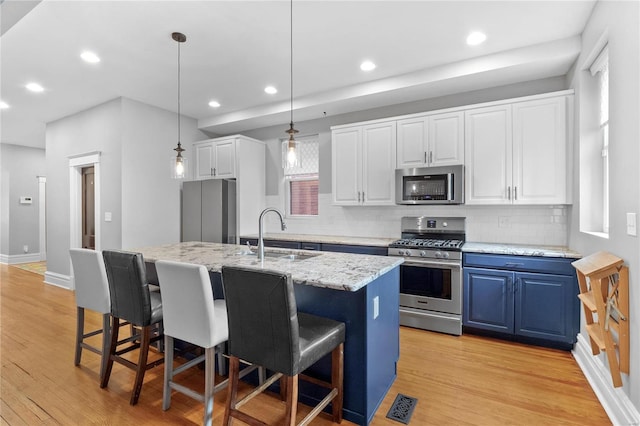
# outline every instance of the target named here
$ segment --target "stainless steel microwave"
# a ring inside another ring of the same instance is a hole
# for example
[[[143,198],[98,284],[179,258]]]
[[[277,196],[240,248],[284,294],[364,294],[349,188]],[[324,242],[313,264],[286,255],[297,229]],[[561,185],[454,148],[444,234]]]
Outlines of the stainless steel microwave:
[[[396,204],[418,205],[427,204],[464,204],[464,169],[462,165],[450,166],[396,169]]]

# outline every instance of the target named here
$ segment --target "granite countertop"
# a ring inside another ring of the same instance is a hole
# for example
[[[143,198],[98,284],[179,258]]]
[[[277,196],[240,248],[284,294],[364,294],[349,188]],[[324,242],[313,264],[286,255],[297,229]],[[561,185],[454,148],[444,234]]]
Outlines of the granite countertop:
[[[303,234],[275,233],[265,233],[263,238],[271,240],[288,241],[321,243],[334,244],[359,245],[364,246],[387,247],[391,243],[397,240],[399,238],[386,238],[364,237],[338,236],[325,235]],[[239,238],[253,239],[257,239],[258,235],[255,234],[251,235],[244,235]]]
[[[572,258],[576,259],[583,258],[581,254],[563,246],[548,246],[526,245],[514,244],[492,243],[466,242],[461,250],[464,252],[475,253],[532,256],[549,257]]]
[[[247,247],[239,245],[201,242],[184,242],[179,243],[132,249],[143,254],[145,261],[168,260],[205,265],[210,272],[220,272],[222,265],[248,267],[276,271],[291,274],[294,283],[345,291],[357,291],[402,263],[404,258],[355,254],[267,248],[264,253],[301,254],[316,255],[303,260],[290,260],[285,258],[267,257],[259,262],[255,255],[246,255]]]

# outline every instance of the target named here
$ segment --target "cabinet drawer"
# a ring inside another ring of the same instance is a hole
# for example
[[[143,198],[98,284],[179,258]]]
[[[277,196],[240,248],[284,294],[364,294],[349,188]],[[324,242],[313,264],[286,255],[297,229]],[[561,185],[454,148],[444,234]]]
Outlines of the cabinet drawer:
[[[386,247],[361,246],[357,245],[333,244],[322,244],[322,250],[332,252],[339,252],[360,254],[377,255],[381,255],[386,256],[388,251]]]
[[[265,247],[285,248],[288,249],[300,249],[300,243],[295,241],[272,240],[269,240],[265,239],[264,242]]]
[[[574,259],[543,257],[501,255],[470,253],[463,253],[463,267],[475,267],[499,269],[514,271],[535,272],[571,276],[575,276],[575,271],[571,264]]]
[[[305,250],[309,250],[320,251],[321,249],[321,245],[320,243],[306,242],[301,242],[299,248]]]

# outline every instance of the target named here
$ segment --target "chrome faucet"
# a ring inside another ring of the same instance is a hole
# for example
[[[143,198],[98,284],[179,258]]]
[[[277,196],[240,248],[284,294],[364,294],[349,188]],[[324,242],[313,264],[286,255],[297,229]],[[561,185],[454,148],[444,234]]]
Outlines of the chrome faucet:
[[[280,211],[272,207],[268,208],[264,209],[261,213],[259,217],[259,231],[257,253],[257,259],[261,261],[264,257],[264,253],[263,230],[263,218],[267,212],[275,212],[279,216],[281,223],[281,230],[286,230],[286,225],[283,219],[283,216]]]

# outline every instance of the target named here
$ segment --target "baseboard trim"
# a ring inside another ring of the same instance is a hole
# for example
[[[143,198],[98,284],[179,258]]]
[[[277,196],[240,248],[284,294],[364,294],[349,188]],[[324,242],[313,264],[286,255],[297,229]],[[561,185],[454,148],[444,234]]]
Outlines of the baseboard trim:
[[[619,388],[614,388],[611,381],[611,377],[608,369],[601,361],[598,357],[592,355],[590,343],[582,334],[578,334],[577,342],[572,353],[600,402],[605,410],[614,426],[631,426],[640,425],[640,413],[630,400],[624,390],[624,386]],[[626,378],[623,374],[623,384]]]
[[[66,275],[60,274],[54,272],[46,271],[44,277],[44,283],[71,290],[73,290],[71,277]]]
[[[37,262],[41,261],[41,253],[28,253],[30,254],[10,255],[0,254],[0,263],[12,265],[12,264],[16,264]]]

